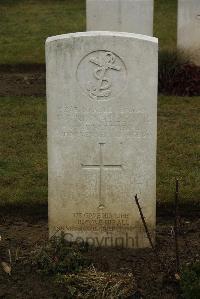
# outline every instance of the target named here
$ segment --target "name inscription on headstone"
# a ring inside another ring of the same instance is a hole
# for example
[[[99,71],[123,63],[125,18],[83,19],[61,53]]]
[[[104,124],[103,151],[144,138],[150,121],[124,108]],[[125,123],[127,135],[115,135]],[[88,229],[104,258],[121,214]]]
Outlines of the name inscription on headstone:
[[[125,133],[126,138],[136,137],[141,138],[145,138],[149,133],[147,129],[149,123],[148,116],[145,112],[141,112],[131,111],[114,112],[110,111],[80,111],[78,107],[70,106],[72,107],[66,106],[59,108],[57,116],[60,121],[66,119],[70,121],[70,125],[66,127],[62,126],[57,133],[60,136],[67,137],[71,137],[80,135],[86,137],[90,137],[91,134],[101,136],[108,136],[113,134],[117,137],[122,137]]]

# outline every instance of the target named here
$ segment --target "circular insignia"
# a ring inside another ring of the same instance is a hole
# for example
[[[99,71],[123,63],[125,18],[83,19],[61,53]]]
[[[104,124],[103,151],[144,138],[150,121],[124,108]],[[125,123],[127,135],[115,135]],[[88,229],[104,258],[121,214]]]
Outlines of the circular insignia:
[[[119,95],[123,90],[126,84],[126,77],[127,79],[126,69],[125,65],[121,58],[111,51],[100,50],[90,53],[83,58],[80,62],[77,69],[77,79],[79,83],[85,94],[87,94],[91,99],[99,101],[105,101],[115,97]]]

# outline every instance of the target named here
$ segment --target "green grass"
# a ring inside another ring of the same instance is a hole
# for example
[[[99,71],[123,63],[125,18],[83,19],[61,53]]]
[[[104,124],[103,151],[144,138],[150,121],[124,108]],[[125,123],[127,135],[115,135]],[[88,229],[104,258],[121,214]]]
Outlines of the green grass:
[[[159,49],[162,50],[171,50],[176,49],[177,37],[177,0],[154,0],[154,36],[158,37],[159,39]]]
[[[35,205],[47,203],[47,160],[46,137],[46,102],[43,98],[25,97],[27,98],[2,97],[0,100],[0,128],[1,132],[0,137],[0,205],[16,204]],[[183,201],[198,201],[200,192],[200,174],[199,170],[200,164],[200,148],[199,144],[200,136],[200,126],[199,122],[200,108],[200,97],[188,98],[179,98],[162,96],[159,98],[158,121],[158,127],[157,192],[157,198],[159,202],[168,202],[173,199],[175,178],[177,177],[181,178],[181,196]]]
[[[0,64],[36,63],[44,63],[44,47],[45,39],[49,36],[65,33],[80,31],[85,31],[86,24],[85,15],[85,0],[0,0]],[[176,47],[176,0],[155,0],[154,27],[154,35],[159,38],[160,49],[171,49]]]
[[[0,180],[1,184],[0,193],[0,200],[1,204],[8,203],[27,203],[42,204],[47,201],[47,182],[46,129],[46,103],[43,99],[28,97],[30,98],[20,98],[6,97],[4,98],[0,98],[0,132]]]
[[[199,121],[200,109],[200,97],[184,97],[175,97],[159,96],[158,119],[158,139],[157,168],[157,199],[162,202],[171,200],[173,197],[175,186],[175,179],[180,178],[180,188],[182,200],[189,201],[198,201],[200,198],[200,145],[199,141],[200,139],[200,125]]]
[[[44,44],[47,37],[54,35],[85,30],[85,0],[4,0],[0,2],[0,64],[33,63],[44,63]]]

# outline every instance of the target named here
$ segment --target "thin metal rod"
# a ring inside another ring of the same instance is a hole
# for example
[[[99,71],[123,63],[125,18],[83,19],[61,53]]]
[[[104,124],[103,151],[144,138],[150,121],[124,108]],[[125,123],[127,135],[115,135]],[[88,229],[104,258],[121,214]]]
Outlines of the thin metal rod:
[[[174,236],[175,246],[176,264],[176,272],[179,273],[180,273],[180,265],[179,248],[179,243],[178,236],[179,238],[178,223],[178,215],[179,197],[179,181],[180,180],[176,179],[176,183],[175,200],[175,208],[174,225]]]
[[[140,205],[139,200],[137,196],[137,193],[135,196],[135,201],[139,211],[141,219],[142,219],[142,222],[145,229],[146,234],[150,244],[153,251],[153,252],[158,260],[163,270],[167,272],[169,271],[168,267],[165,262],[162,261],[159,255],[156,247],[154,246],[151,235],[148,228],[147,224],[145,220],[145,218],[143,214],[142,209]]]
[[[137,196],[137,194],[135,195],[135,199],[140,215],[140,216],[142,220],[143,225],[145,229],[146,234],[148,238],[150,244],[152,248],[156,254],[157,256],[157,253],[151,237],[151,235],[148,229],[143,213],[140,205],[139,200]]]

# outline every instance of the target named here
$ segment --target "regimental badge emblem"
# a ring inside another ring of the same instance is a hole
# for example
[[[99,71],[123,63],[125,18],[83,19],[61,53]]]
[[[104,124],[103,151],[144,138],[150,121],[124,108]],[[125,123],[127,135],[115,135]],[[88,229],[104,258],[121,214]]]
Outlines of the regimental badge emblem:
[[[120,57],[111,51],[100,50],[91,53],[84,57],[80,62],[77,69],[77,79],[81,87],[84,91],[91,99],[101,101],[105,101],[115,97],[119,95],[123,90],[126,84],[126,68],[124,63]]]

